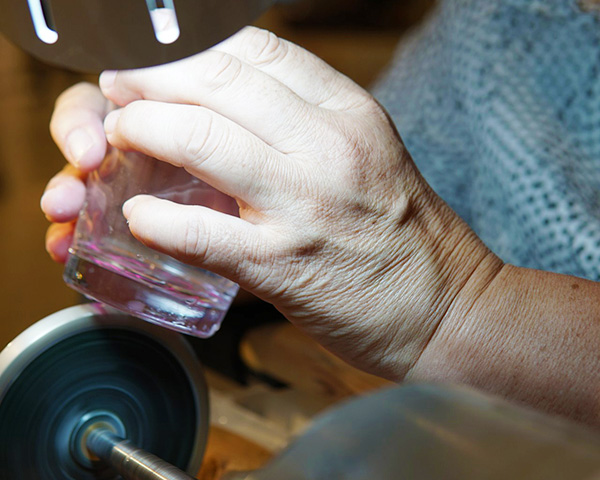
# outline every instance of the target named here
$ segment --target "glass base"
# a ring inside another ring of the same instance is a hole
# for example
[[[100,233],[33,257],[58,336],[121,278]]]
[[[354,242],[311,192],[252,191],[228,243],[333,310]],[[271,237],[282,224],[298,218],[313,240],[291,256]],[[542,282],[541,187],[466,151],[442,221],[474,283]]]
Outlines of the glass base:
[[[124,312],[161,326],[186,334],[203,338],[211,337],[219,328],[227,310],[209,306],[199,300],[198,296],[190,295],[158,285],[153,285],[128,276],[124,272],[111,270],[89,259],[84,258],[74,253],[70,253],[65,268],[63,277],[67,285],[93,300],[106,304]]]

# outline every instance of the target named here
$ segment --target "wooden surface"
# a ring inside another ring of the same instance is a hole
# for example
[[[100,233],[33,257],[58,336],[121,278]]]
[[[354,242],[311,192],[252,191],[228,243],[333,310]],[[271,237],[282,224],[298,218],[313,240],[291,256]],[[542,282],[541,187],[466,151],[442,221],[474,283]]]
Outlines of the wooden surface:
[[[303,391],[324,399],[331,404],[335,403],[346,398],[390,385],[390,382],[357,370],[330,353],[290,324],[283,323],[256,328],[246,335],[241,346],[241,356],[252,370],[272,377],[299,391]]]
[[[210,370],[206,374],[211,396],[211,430],[204,462],[198,477],[203,480],[217,480],[227,473],[254,470],[263,466],[311,423],[313,418],[347,398],[387,386],[391,383],[355,369],[331,354],[290,324],[283,323],[257,327],[248,332],[241,343],[241,357],[248,367],[256,373],[273,378],[287,385],[281,388],[274,388],[258,380],[248,385],[240,385]]]
[[[225,474],[236,472],[256,470],[265,465],[272,456],[271,452],[253,442],[227,430],[213,425],[211,429],[203,463],[201,468],[197,475],[198,480],[216,480],[221,478]]]

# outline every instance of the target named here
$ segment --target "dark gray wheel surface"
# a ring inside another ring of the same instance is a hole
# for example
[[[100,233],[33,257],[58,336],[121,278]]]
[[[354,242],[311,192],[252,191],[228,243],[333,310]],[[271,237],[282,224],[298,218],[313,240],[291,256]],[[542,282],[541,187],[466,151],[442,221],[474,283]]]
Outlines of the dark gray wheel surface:
[[[86,466],[75,458],[70,447],[73,433],[84,416],[92,412],[106,412],[119,420],[127,438],[140,447],[193,474],[199,468],[208,426],[206,389],[201,372],[193,354],[182,337],[164,329],[91,305],[65,310],[40,322],[23,333],[0,354],[0,480],[79,480],[120,478],[97,461]]]

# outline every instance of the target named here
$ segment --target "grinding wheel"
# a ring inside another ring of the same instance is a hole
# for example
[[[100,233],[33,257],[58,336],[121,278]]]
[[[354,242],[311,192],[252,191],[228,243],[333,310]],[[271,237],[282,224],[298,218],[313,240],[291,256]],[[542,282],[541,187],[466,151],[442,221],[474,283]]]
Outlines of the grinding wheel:
[[[195,475],[200,465],[208,431],[208,404],[207,391],[200,365],[186,340],[176,333],[124,315],[99,305],[74,306],[45,318],[22,333],[0,353],[0,480],[61,480],[116,479],[121,478],[98,459],[82,455],[73,448],[79,441],[76,434],[86,420],[93,418],[120,436],[187,472]]]

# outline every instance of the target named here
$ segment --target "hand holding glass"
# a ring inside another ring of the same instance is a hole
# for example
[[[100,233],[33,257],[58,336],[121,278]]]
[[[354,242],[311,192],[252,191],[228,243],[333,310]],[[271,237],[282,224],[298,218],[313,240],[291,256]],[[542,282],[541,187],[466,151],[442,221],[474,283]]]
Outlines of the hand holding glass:
[[[209,337],[217,331],[238,289],[236,284],[220,276],[197,267],[191,266],[144,246],[132,236],[122,213],[122,206],[125,201],[138,194],[149,194],[181,204],[206,206],[227,214],[237,215],[237,206],[234,201],[188,173],[184,170],[135,152],[125,152],[111,148],[100,168],[89,176],[86,201],[78,220],[64,273],[66,283],[86,296],[143,319],[180,332],[200,337]]]

